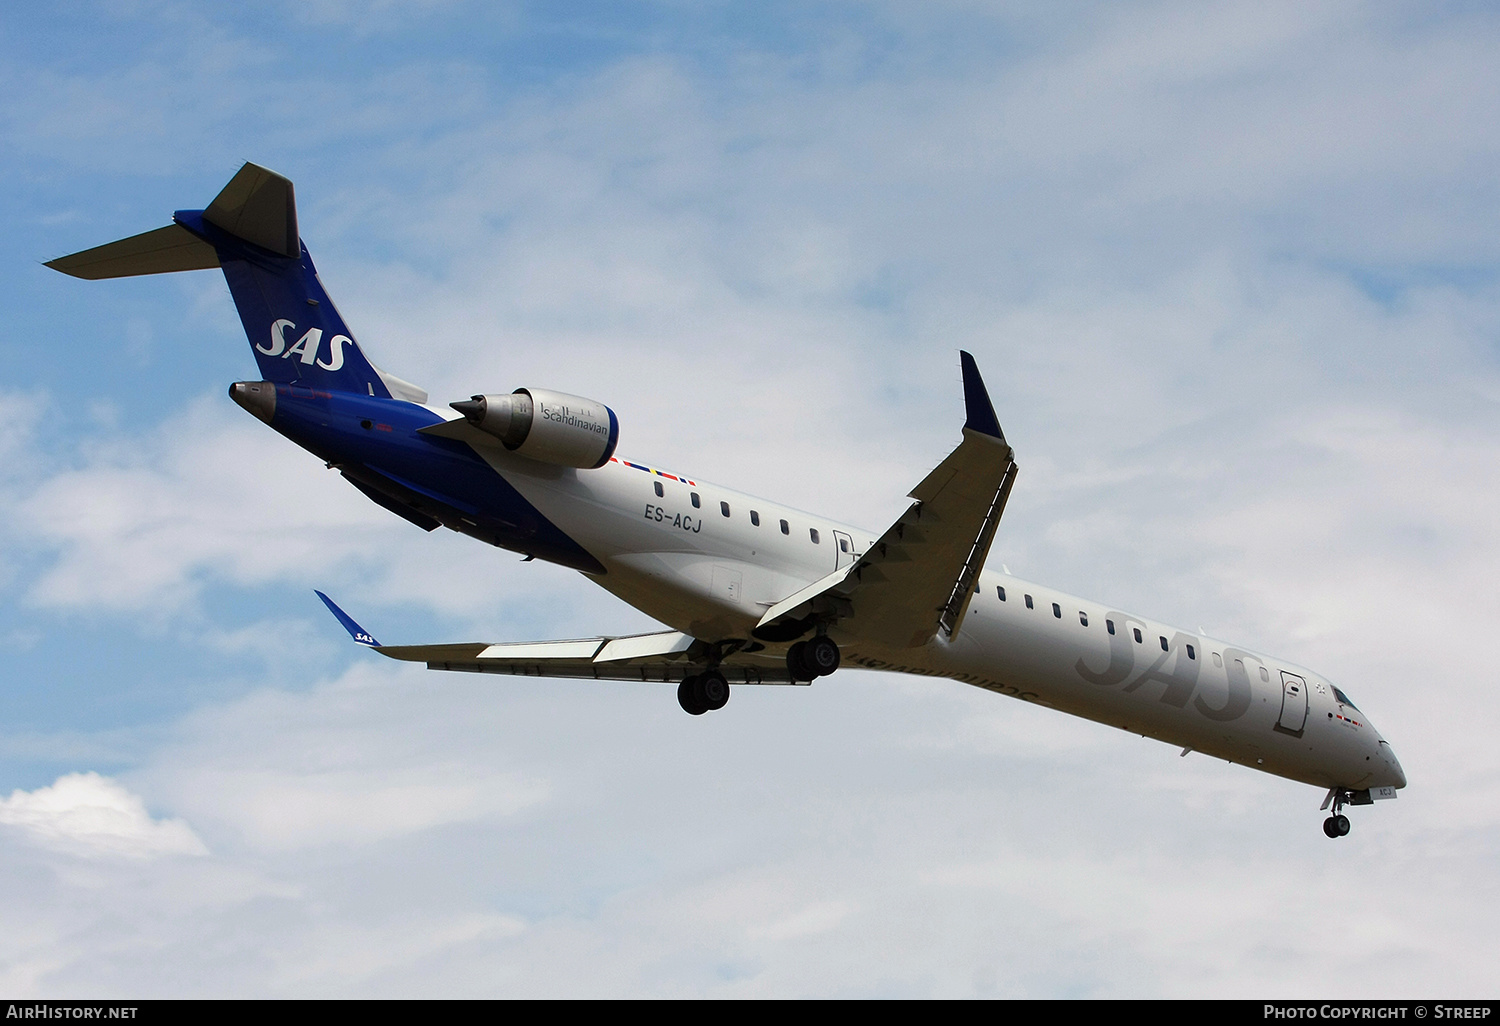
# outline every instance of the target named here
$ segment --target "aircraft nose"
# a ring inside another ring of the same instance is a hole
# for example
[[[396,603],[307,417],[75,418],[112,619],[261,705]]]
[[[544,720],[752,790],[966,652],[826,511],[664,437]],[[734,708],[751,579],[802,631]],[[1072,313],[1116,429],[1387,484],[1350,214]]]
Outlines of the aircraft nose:
[[[1381,752],[1388,767],[1394,787],[1398,789],[1404,788],[1407,783],[1405,773],[1388,742],[1381,739],[1379,745]]]

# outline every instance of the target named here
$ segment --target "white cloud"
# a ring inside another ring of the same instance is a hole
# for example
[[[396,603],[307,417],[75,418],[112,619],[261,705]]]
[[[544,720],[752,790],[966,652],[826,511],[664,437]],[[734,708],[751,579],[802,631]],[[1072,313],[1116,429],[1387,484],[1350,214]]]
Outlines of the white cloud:
[[[392,691],[411,676],[411,669],[365,657],[341,681],[307,695],[262,690],[225,707],[209,707],[189,718],[180,728],[181,746],[170,751],[194,767],[190,772],[153,775],[154,785],[197,821],[229,831],[250,849],[292,851],[323,846],[363,846],[459,824],[503,820],[546,804],[553,796],[547,779],[491,762],[483,767],[445,755],[440,738],[425,732],[404,737],[392,732],[402,708],[419,715],[416,696]]]
[[[84,467],[44,478],[19,505],[18,518],[29,538],[60,549],[59,558],[34,586],[30,597],[42,606],[100,606],[111,609],[168,612],[184,607],[209,578],[255,584],[285,576],[290,568],[329,568],[363,548],[376,547],[383,525],[377,515],[318,474],[316,462],[284,447],[267,446],[252,426],[226,423],[225,413],[201,403],[165,426],[156,437],[108,445],[92,453]]]
[[[34,435],[47,405],[45,398],[39,394],[3,391],[0,395],[0,480],[17,477],[35,471],[38,462],[34,450]]]
[[[540,785],[506,778],[472,779],[463,765],[438,763],[417,773],[384,771],[367,765],[341,773],[284,772],[209,772],[197,785],[212,794],[223,810],[234,808],[239,825],[253,842],[268,848],[287,849],[327,843],[365,843],[499,814],[511,814],[543,800],[548,792]]]
[[[100,857],[148,858],[172,855],[207,855],[206,847],[187,823],[179,819],[152,819],[142,799],[112,779],[90,772],[62,775],[53,785],[30,791],[14,790],[8,799],[0,799],[0,824],[16,829],[34,842],[72,854],[95,858]]]

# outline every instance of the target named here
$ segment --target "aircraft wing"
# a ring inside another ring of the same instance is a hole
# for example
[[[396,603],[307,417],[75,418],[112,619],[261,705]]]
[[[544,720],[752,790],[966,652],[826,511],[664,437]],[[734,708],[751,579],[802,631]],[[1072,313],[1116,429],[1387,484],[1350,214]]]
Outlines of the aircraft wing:
[[[899,647],[921,647],[940,630],[950,638],[962,624],[1018,469],[972,355],[961,353],[967,416],[960,445],[908,495],[915,501],[872,547],[850,566],[814,583],[768,609],[755,631],[760,637],[775,638],[779,625],[804,623],[812,616],[836,621],[841,632]]]
[[[546,677],[675,683],[707,664],[716,647],[679,632],[671,631],[639,635],[522,643],[468,643],[400,646],[383,646],[320,591],[316,592],[356,642],[395,660],[425,663],[429,669]],[[743,647],[722,651],[718,669],[731,684],[792,684],[783,655],[766,655],[758,644]]]

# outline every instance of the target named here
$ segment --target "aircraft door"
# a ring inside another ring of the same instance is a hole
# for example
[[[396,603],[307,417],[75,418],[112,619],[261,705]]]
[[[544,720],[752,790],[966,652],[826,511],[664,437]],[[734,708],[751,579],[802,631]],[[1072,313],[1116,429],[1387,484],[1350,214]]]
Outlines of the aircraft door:
[[[1283,690],[1283,700],[1281,713],[1275,729],[1282,732],[1300,736],[1305,726],[1308,710],[1308,701],[1306,685],[1304,679],[1282,670]]]
[[[852,538],[846,533],[839,531],[833,531],[836,547],[836,568],[841,568],[850,564],[854,558],[854,544]]]

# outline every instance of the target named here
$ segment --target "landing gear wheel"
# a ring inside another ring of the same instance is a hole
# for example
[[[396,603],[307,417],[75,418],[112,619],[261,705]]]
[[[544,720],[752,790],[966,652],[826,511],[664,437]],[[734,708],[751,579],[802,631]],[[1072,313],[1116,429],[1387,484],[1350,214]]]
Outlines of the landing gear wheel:
[[[788,649],[786,655],[786,663],[789,675],[792,681],[812,681],[816,675],[806,664],[804,660],[804,655],[806,648],[806,642],[797,642]]]
[[[805,641],[793,644],[787,651],[786,660],[789,674],[794,681],[812,681],[818,677],[830,674],[837,670],[841,661],[839,646],[826,636],[821,635]]]
[[[695,676],[689,676],[680,683],[677,693],[679,704],[684,711],[692,715],[701,715],[710,709],[703,697],[700,684],[700,678]]]
[[[816,676],[825,676],[833,673],[839,668],[841,657],[838,645],[826,635],[821,635],[806,641],[802,656],[803,664]]]
[[[711,670],[697,678],[696,693],[700,695],[707,710],[713,711],[723,708],[728,702],[730,695],[730,686],[722,674],[717,671]]]
[[[1353,792],[1343,789],[1336,788],[1330,790],[1328,798],[1324,803],[1323,808],[1327,809],[1331,801],[1333,814],[1324,821],[1323,828],[1325,835],[1331,838],[1346,836],[1350,831],[1351,825],[1349,820],[1340,810],[1354,798]]]

